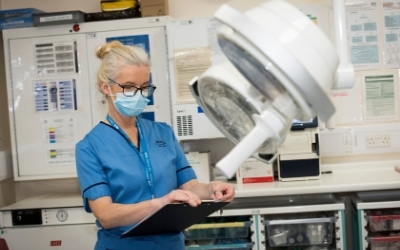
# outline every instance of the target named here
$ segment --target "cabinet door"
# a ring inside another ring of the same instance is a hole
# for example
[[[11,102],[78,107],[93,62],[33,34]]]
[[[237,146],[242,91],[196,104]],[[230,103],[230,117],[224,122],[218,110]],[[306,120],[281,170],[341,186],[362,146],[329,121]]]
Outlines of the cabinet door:
[[[92,250],[96,244],[97,236],[97,229],[96,224],[80,224],[76,225],[50,226],[35,227],[37,226],[2,229],[1,237],[5,239],[9,248],[12,249],[30,249],[53,250],[51,249],[64,250],[76,249],[83,250]]]
[[[136,29],[132,24],[132,27],[118,30],[87,33],[87,55],[90,62],[89,68],[91,88],[92,110],[93,108],[92,117],[94,125],[105,119],[108,111],[108,100],[96,89],[97,73],[102,61],[95,56],[96,47],[112,40],[117,40],[126,45],[140,46],[149,54],[151,61],[151,75],[150,79],[151,83],[157,87],[147,107],[143,112],[142,117],[147,119],[164,122],[171,124],[171,117],[169,88],[167,64],[166,37],[165,32],[165,26],[158,24],[159,26],[142,28],[139,25]]]
[[[89,84],[87,66],[85,35],[80,34],[43,37],[9,39],[8,67],[10,71],[9,80],[7,84],[9,96],[11,125],[11,129],[14,175],[16,180],[63,178],[76,176],[75,157],[75,145],[91,128]]]

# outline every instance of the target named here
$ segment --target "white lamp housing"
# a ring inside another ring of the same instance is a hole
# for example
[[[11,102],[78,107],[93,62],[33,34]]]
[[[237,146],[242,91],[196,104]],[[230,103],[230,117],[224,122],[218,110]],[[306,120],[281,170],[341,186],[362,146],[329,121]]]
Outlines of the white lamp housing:
[[[345,0],[333,0],[332,2],[334,22],[333,21],[334,33],[334,39],[337,51],[339,55],[340,61],[339,67],[337,71],[337,80],[332,88],[337,89],[350,88],[354,85],[355,74],[353,65],[350,63],[349,56],[347,37],[346,17],[345,8]]]
[[[237,145],[231,152],[215,165],[230,179],[240,165],[251,155],[257,157],[263,154],[275,154],[277,149],[283,142],[293,119],[302,120],[310,120],[317,115],[321,120],[326,121],[334,114],[335,110],[330,97],[330,92],[337,79],[339,60],[334,46],[321,30],[305,15],[295,7],[281,0],[271,0],[246,12],[242,13],[227,5],[223,5],[214,15],[223,24],[218,33],[218,40],[222,50],[231,63],[212,67],[197,79],[191,83],[193,93],[206,114],[215,125],[230,139]],[[235,66],[237,70],[233,68],[231,64]]]

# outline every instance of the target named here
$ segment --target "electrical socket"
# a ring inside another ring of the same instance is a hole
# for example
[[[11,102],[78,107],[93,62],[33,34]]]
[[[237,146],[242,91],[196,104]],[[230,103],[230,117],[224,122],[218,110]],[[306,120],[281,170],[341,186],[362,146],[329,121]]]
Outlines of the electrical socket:
[[[368,133],[370,134],[366,134],[366,146],[367,148],[380,147],[390,147],[391,145],[391,134],[389,133]]]

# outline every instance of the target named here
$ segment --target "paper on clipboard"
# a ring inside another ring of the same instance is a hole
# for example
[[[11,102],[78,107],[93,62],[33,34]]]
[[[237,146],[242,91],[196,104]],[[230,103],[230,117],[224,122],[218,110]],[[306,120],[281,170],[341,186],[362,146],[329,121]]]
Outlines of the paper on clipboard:
[[[152,214],[142,220],[133,227],[122,234],[121,238],[146,235],[168,233],[176,233],[180,232],[205,218],[214,212],[220,210],[230,202],[202,201],[202,203],[196,207],[192,207],[186,203],[179,203],[167,204]]]

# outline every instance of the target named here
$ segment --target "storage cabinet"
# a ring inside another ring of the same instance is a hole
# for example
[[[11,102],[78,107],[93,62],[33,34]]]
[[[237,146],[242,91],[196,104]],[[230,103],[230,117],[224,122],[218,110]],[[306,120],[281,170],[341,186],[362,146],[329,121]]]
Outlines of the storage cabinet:
[[[209,217],[194,225],[188,228],[184,232],[187,248],[188,249],[252,249],[253,245],[251,237],[252,231],[251,227],[253,223],[252,216],[222,216],[220,217]]]
[[[264,223],[267,229],[266,233],[269,240],[269,246],[273,247],[288,246],[296,246],[319,245],[325,246],[332,244],[333,232],[333,228],[336,221],[336,217],[328,217],[326,218],[296,219],[288,220],[265,220]]]
[[[345,249],[344,205],[338,198],[331,194],[321,195],[300,195],[286,196],[237,198],[223,210],[212,214],[204,220],[185,230],[186,249],[251,249],[255,250],[270,249],[274,250],[285,249],[307,250],[318,249]]]
[[[353,216],[353,233],[356,237],[357,249],[376,250],[389,250],[400,249],[400,195],[398,190],[392,190],[388,191],[381,191],[359,192],[353,198],[354,209]]]
[[[141,117],[171,124],[171,119],[169,91],[166,38],[166,25],[168,17],[140,18],[133,20],[116,20],[99,22],[81,23],[79,32],[71,32],[72,24],[4,30],[3,35],[8,97],[8,101],[12,155],[13,159],[14,177],[16,181],[45,179],[68,178],[76,178],[75,153],[75,144],[85,136],[91,129],[106,117],[108,106],[107,100],[96,88],[96,74],[101,62],[95,55],[97,46],[113,40],[117,40],[125,44],[139,46],[150,54],[152,63],[150,81],[158,87]]]
[[[378,236],[379,237],[367,237],[366,239],[369,245],[369,248],[372,250],[386,250],[390,249],[391,250],[400,249],[400,236],[386,236],[382,237]]]

